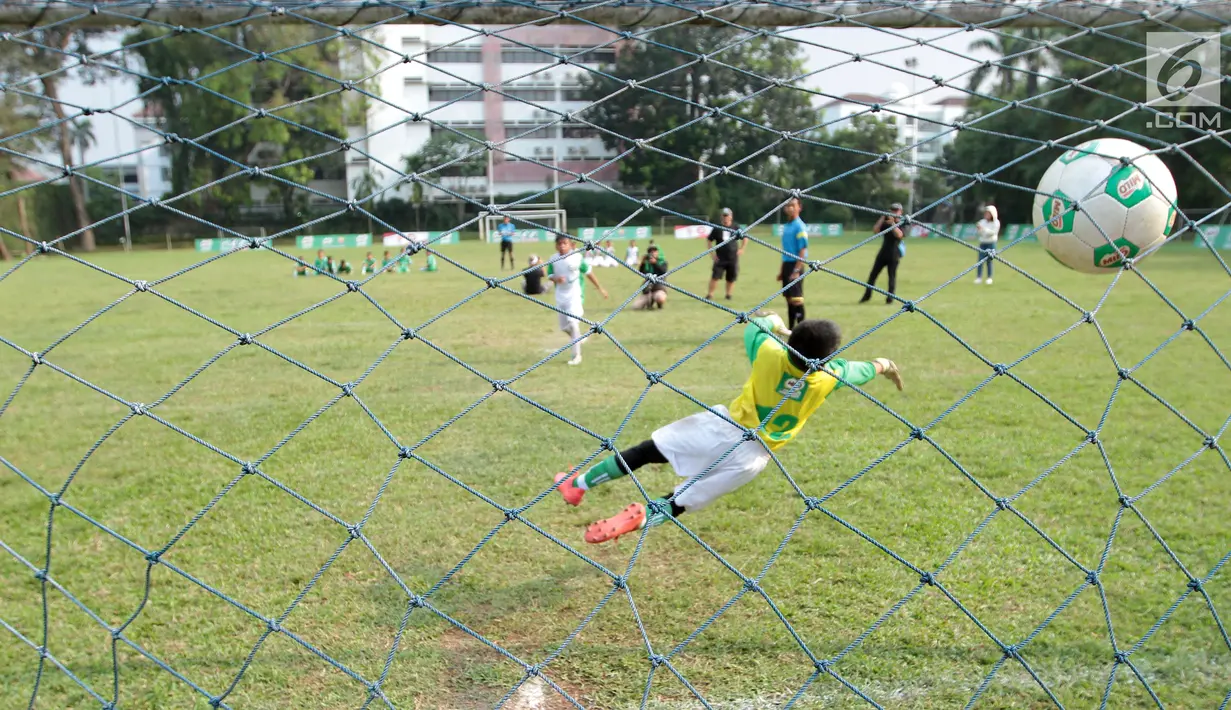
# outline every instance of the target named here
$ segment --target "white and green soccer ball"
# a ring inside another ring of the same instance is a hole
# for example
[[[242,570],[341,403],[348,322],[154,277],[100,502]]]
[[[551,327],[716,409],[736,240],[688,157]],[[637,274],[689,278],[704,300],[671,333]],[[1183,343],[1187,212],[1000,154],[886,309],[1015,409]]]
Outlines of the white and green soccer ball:
[[[1166,239],[1174,222],[1177,193],[1173,177],[1160,159],[1138,144],[1122,139],[1099,139],[1085,142],[1060,156],[1043,175],[1033,204],[1033,220],[1038,240],[1055,259],[1073,269],[1088,273],[1119,271],[1125,258],[1136,259]]]

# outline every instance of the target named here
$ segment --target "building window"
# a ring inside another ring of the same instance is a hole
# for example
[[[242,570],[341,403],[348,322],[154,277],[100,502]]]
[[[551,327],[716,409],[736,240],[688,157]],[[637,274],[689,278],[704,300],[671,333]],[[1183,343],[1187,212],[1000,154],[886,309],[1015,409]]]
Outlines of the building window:
[[[452,46],[430,49],[427,53],[426,59],[428,63],[480,63],[482,59],[480,47],[460,46]]]
[[[428,100],[435,102],[466,101],[483,101],[483,92],[475,86],[464,86],[435,85],[428,88]]]
[[[160,167],[160,175],[161,181],[166,182],[171,182],[171,169],[168,167]]]
[[[561,88],[561,101],[588,101],[589,97],[587,94],[587,90],[579,86],[566,86]]]
[[[545,52],[530,48],[518,46],[504,46],[501,50],[501,59],[502,63],[523,63],[544,64],[556,61],[551,55]]]
[[[523,101],[537,102],[556,101],[556,91],[554,87],[523,88],[511,87],[504,92],[508,98]]]
[[[450,123],[441,125],[431,124],[431,135],[444,134],[460,139],[459,133],[480,140],[486,140],[485,130],[483,124],[459,124]]]
[[[600,137],[599,131],[593,127],[587,126],[581,126],[572,125],[563,127],[563,138],[583,139]]]
[[[598,64],[615,64],[616,54],[614,47],[591,48],[578,46],[563,46],[558,49],[558,53],[567,57],[573,62],[577,63]]]
[[[523,139],[535,138],[539,139],[550,138],[554,138],[555,132],[555,126],[546,126],[538,124],[506,124],[504,125],[506,139],[514,138]]]

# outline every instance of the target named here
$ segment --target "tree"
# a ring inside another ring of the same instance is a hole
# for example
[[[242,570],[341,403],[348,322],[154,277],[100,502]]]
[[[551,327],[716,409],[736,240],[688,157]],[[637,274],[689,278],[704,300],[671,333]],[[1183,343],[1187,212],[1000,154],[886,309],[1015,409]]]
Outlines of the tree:
[[[353,197],[357,201],[366,201],[380,189],[380,183],[378,177],[381,171],[377,169],[367,169],[352,182]],[[364,205],[364,209],[370,214],[375,207],[375,200]],[[372,220],[369,215],[367,219],[369,234],[373,233]]]
[[[735,28],[705,28],[689,25],[656,30],[652,43],[642,42],[618,53],[615,64],[603,70],[615,79],[593,73],[583,77],[583,93],[592,104],[577,116],[606,130],[603,140],[610,149],[625,150],[633,141],[645,140],[648,144],[620,160],[620,181],[627,187],[663,195],[692,186],[700,177],[696,161],[714,166],[735,165],[738,172],[750,176],[777,160],[788,160],[797,145],[785,141],[745,162],[738,162],[781,139],[781,131],[801,131],[816,122],[808,93],[787,84],[775,85],[774,80],[790,80],[804,73],[803,55],[796,43],[776,37],[747,38],[747,34]],[[752,200],[764,199],[765,188],[736,176],[720,176],[688,198],[685,209],[699,206],[709,210],[710,193],[751,195]],[[629,79],[641,82],[628,87]]]
[[[320,178],[334,178],[346,172],[341,150],[349,118],[363,104],[345,101],[337,90],[342,80],[329,78],[353,68],[342,43],[330,30],[304,25],[250,24],[212,29],[210,33],[184,33],[145,26],[124,39],[145,65],[145,76],[138,80],[142,92],[154,90],[146,100],[157,105],[166,122],[165,131],[186,140],[172,145],[171,183],[176,193],[194,192],[178,204],[190,206],[214,220],[233,217],[252,203],[252,179],[225,179],[251,167],[269,167],[268,174],[286,181],[255,177],[281,205],[284,216],[297,213],[306,206],[307,195],[295,186]],[[251,62],[252,53],[267,53],[270,58]],[[175,80],[164,84],[163,77]]]
[[[71,124],[67,121],[64,105],[59,96],[59,82],[65,75],[64,67],[71,60],[76,63],[77,57],[90,54],[88,42],[93,33],[62,26],[41,30],[24,35],[25,42],[0,42],[0,71],[8,83],[19,85],[24,91],[35,92],[41,89],[41,101],[29,104],[37,110],[41,122],[57,122],[54,132],[61,163],[66,167],[73,167]],[[70,194],[78,229],[82,230],[80,244],[82,251],[93,251],[95,247],[95,236],[80,179],[73,173],[68,180]],[[37,86],[31,81],[31,77],[38,77]]]
[[[986,116],[1005,105],[1003,100],[974,97],[968,105],[969,114],[962,119],[970,128],[962,130],[946,150],[940,165],[963,174],[950,180],[951,189],[973,182],[963,196],[964,218],[970,218],[977,203],[995,198],[1003,222],[1030,222],[1034,188],[1049,165],[1065,149],[1059,146],[1021,161],[1014,161],[1050,139],[1069,146],[1101,137],[1125,137],[1153,149],[1194,141],[1205,134],[1204,130],[1157,121],[1154,112],[1142,109],[1125,114],[1143,94],[1142,78],[1128,71],[1106,72],[1106,65],[1139,66],[1146,30],[1142,27],[1116,29],[1111,36],[1080,37],[1064,42],[1065,55],[1055,63],[1057,86],[1078,79],[1077,86],[1043,96],[1022,107]],[[1200,167],[1178,155],[1159,155],[1175,176],[1181,209],[1221,207],[1227,202],[1222,186],[1208,176],[1231,175],[1231,151],[1209,149],[1214,143],[1208,141],[1186,148]],[[979,173],[1019,188],[1013,189],[963,176]],[[1231,70],[1231,57],[1222,54],[1220,73],[1225,77]],[[1098,120],[1107,121],[1107,127],[1096,131],[1087,130]],[[1080,137],[1063,140],[1081,130]]]
[[[89,119],[80,119],[72,122],[69,129],[70,141],[73,147],[77,148],[80,158],[80,164],[86,164],[86,151],[97,142],[92,123]]]
[[[421,174],[431,172],[424,176],[425,180],[439,184],[442,177],[453,177],[468,178],[486,175],[487,165],[486,155],[477,142],[449,132],[436,132],[413,154],[403,156],[404,170],[407,174]],[[418,210],[423,201],[423,189],[421,181],[415,179],[412,183],[412,201],[416,207],[416,227],[418,227]],[[464,209],[464,202],[458,201],[459,222]]]
[[[1056,36],[1056,29],[1029,28],[1019,31],[1000,31],[992,38],[982,38],[971,43],[968,51],[990,51],[1001,57],[993,63],[982,65],[972,73],[969,88],[978,93],[994,69],[997,83],[992,93],[1000,97],[1016,98],[1017,79],[1019,72],[1024,74],[1024,96],[1033,96],[1037,94],[1040,74],[1053,65],[1052,58],[1044,45]]]

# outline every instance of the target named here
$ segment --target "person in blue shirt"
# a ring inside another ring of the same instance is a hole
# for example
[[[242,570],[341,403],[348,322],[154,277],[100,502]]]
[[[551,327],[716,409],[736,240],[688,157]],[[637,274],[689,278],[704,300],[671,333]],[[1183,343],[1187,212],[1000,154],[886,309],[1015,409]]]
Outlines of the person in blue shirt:
[[[805,313],[803,291],[803,279],[807,256],[808,238],[806,225],[800,217],[802,206],[798,197],[791,197],[784,205],[782,209],[787,222],[784,227],[782,237],[782,260],[781,271],[777,279],[785,286],[784,294],[788,307],[788,327],[793,328],[805,319]]]
[[[516,229],[510,217],[505,216],[501,224],[497,226],[497,231],[500,237],[501,261],[501,270],[504,270],[505,256],[508,255],[509,268],[515,270],[513,251],[513,240]]]

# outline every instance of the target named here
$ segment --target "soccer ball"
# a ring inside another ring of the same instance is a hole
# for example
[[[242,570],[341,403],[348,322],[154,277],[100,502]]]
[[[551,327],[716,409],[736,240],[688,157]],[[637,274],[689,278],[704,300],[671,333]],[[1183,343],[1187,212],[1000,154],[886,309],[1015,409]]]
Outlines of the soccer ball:
[[[1173,177],[1160,159],[1138,144],[1122,139],[1099,139],[1086,142],[1060,156],[1042,176],[1033,204],[1033,221],[1038,239],[1051,256],[1068,267],[1087,273],[1105,273],[1119,270],[1124,259],[1133,258],[1160,244],[1170,233],[1174,222],[1177,193]]]

